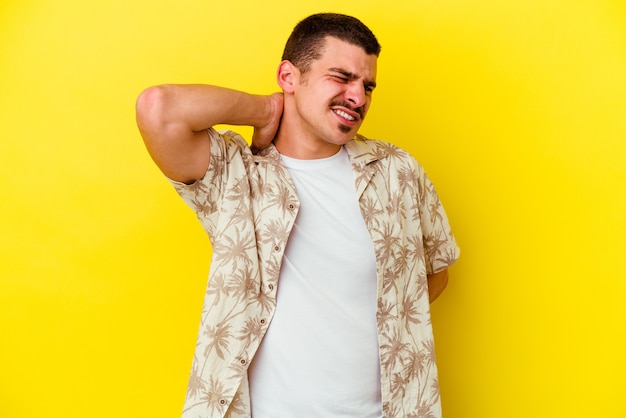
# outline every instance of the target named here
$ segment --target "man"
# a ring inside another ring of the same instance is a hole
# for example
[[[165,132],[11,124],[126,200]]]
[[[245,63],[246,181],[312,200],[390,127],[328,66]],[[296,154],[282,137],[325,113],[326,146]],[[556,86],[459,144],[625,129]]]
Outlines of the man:
[[[296,26],[287,43],[276,77],[282,93],[260,96],[208,85],[171,85],[149,88],[139,96],[137,107],[138,125],[152,158],[197,215],[213,244],[213,259],[183,417],[440,417],[441,413],[429,305],[447,285],[447,268],[457,259],[459,251],[436,193],[420,165],[409,155],[391,144],[369,140],[356,133],[367,113],[376,83],[376,63],[381,48],[372,32],[356,18],[334,14],[318,14],[305,19]],[[214,124],[253,125],[252,151],[238,133],[214,131]]]

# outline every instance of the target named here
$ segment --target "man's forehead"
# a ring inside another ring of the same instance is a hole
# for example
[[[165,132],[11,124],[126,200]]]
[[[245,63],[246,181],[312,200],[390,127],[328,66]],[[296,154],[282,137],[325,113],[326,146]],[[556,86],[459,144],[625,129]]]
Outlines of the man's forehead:
[[[343,71],[368,78],[376,77],[377,56],[373,54],[367,54],[363,48],[359,46],[331,37],[326,37],[326,43],[322,50],[322,54],[318,62],[326,71],[340,69]]]
[[[349,42],[333,36],[327,34],[324,38],[322,46],[320,50],[322,56],[325,55],[328,50],[353,50],[361,52],[363,55],[371,57],[375,60],[378,58],[375,54],[368,54],[365,50],[365,48],[355,43]]]

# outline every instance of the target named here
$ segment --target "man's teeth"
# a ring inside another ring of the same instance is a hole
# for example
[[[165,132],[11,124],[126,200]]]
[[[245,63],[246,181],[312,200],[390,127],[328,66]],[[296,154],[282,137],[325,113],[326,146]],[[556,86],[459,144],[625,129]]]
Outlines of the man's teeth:
[[[356,118],[341,110],[334,110],[336,114],[348,120],[352,121],[356,120]]]

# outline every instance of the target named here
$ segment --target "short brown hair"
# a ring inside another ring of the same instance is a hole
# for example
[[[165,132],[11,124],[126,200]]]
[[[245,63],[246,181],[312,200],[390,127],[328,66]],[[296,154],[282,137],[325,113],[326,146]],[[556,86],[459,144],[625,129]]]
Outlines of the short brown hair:
[[[309,16],[297,24],[288,39],[281,59],[291,61],[303,74],[308,71],[312,62],[320,58],[326,37],[330,36],[360,47],[368,54],[379,56],[381,47],[372,31],[359,20],[353,17],[341,14],[329,13],[322,13]]]

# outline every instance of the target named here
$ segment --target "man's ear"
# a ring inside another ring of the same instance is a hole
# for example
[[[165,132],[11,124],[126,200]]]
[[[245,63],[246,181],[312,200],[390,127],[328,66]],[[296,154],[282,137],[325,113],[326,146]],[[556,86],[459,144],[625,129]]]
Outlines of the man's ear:
[[[293,93],[295,87],[299,81],[300,73],[297,67],[287,60],[283,60],[280,64],[277,71],[277,81],[279,85],[282,89],[284,93]]]

